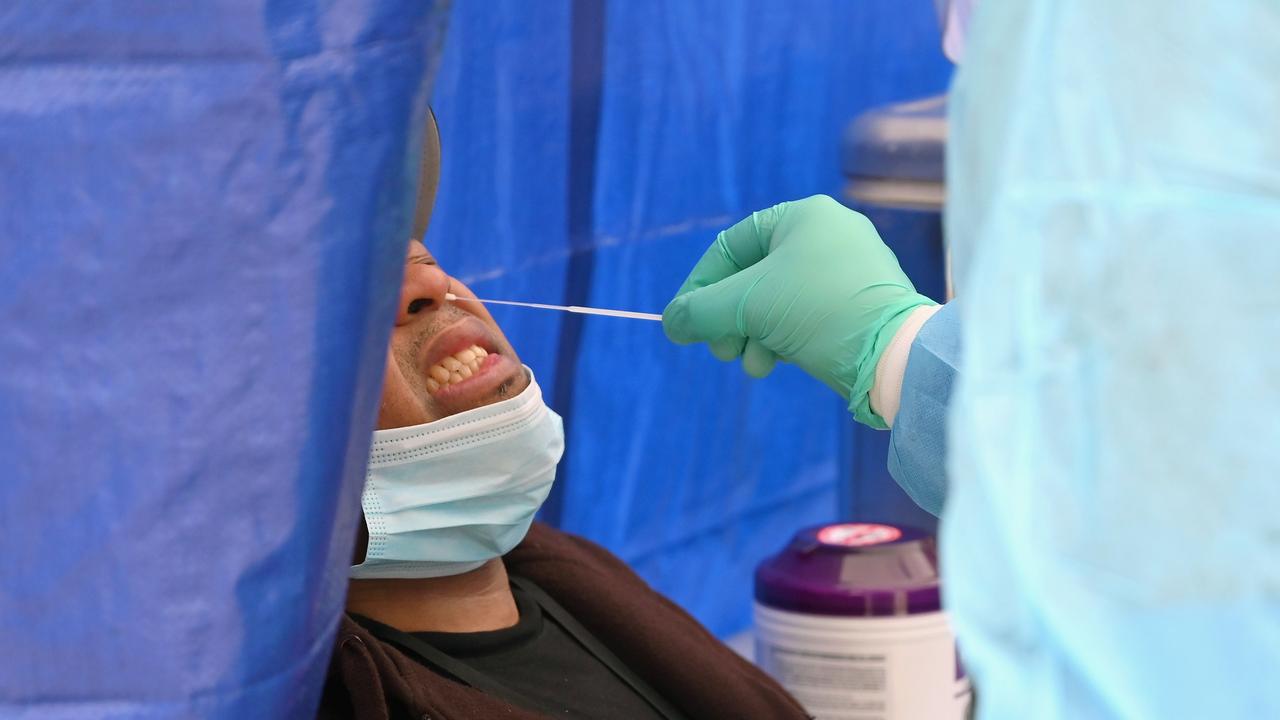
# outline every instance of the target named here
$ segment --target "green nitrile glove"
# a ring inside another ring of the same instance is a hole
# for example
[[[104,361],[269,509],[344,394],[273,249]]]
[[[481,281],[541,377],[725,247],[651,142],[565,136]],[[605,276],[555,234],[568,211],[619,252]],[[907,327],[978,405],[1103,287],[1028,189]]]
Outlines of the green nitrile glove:
[[[683,344],[706,341],[717,358],[728,361],[741,355],[745,372],[758,378],[768,374],[778,358],[794,363],[841,394],[857,420],[880,429],[887,426],[871,409],[868,397],[879,356],[913,308],[936,303],[917,292],[868,219],[821,194],[760,211],[720,233],[663,312],[664,329],[672,341]]]

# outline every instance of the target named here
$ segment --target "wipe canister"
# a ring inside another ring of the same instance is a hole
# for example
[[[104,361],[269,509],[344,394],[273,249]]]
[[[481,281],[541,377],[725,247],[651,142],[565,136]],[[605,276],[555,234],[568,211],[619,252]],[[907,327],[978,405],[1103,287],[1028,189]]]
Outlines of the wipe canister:
[[[797,533],[785,550],[761,563],[755,575],[756,661],[793,694],[818,720],[960,720],[966,717],[972,696],[945,613],[941,609],[936,539],[919,529],[879,523],[845,523],[808,528]]]

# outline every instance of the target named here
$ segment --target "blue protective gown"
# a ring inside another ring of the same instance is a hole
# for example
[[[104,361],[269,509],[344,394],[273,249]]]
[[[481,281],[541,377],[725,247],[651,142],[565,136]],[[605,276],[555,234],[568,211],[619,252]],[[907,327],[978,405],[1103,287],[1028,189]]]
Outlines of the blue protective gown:
[[[950,104],[947,225],[961,305],[948,307],[925,324],[912,347],[888,462],[899,481],[924,507],[939,512],[946,599],[967,665],[976,680],[982,719],[1280,717],[1280,352],[1280,135],[1274,127],[1280,112],[1280,6],[1273,2],[1197,3],[1023,0],[980,4]]]

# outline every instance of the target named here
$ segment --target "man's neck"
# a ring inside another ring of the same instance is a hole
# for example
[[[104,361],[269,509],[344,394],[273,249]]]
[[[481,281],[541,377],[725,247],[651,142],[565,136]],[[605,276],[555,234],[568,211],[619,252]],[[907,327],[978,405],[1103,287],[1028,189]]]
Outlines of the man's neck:
[[[494,559],[477,569],[461,575],[434,578],[355,580],[350,583],[346,611],[362,615],[405,632],[478,632],[502,629],[515,625],[519,617],[505,567],[501,559]]]

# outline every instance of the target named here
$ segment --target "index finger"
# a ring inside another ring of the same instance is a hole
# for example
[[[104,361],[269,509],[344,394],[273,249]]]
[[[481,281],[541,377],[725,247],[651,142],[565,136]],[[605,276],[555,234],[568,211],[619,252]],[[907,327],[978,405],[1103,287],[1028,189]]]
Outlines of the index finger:
[[[784,202],[767,209],[755,212],[717,235],[716,239],[695,265],[677,292],[676,296],[716,283],[753,265],[763,259],[768,253],[773,230],[789,202]]]

